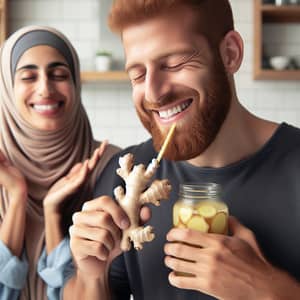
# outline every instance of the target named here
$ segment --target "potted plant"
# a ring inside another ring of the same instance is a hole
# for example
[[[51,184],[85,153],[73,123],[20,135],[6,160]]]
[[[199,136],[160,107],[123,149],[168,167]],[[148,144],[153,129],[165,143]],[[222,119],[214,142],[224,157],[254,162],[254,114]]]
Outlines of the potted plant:
[[[110,70],[111,66],[112,58],[112,53],[109,51],[103,50],[101,50],[96,52],[95,65],[97,71],[106,71]]]

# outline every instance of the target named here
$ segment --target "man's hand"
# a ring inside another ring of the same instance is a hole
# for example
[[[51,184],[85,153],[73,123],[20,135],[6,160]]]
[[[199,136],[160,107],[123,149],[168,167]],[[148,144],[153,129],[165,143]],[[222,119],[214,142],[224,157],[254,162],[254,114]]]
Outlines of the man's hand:
[[[77,163],[69,172],[66,176],[60,179],[51,187],[46,196],[43,203],[46,210],[48,212],[60,213],[59,208],[60,204],[69,196],[76,192],[84,183],[88,175],[95,167],[105,149],[107,142],[102,142],[100,146],[95,150],[92,157],[83,163]]]
[[[98,278],[105,275],[112,260],[121,253],[120,245],[121,237],[121,229],[126,229],[129,225],[129,221],[127,215],[111,197],[103,196],[85,203],[81,212],[78,212],[73,215],[73,224],[70,228],[70,242],[71,248],[78,270],[87,277]]]
[[[166,252],[165,264],[174,271],[189,273],[194,274],[194,277],[190,277],[176,276],[174,272],[170,272],[169,279],[170,283],[179,288],[196,290],[224,300],[281,299],[289,300],[295,298],[289,298],[289,288],[295,290],[299,293],[300,287],[293,279],[288,277],[287,275],[271,266],[266,260],[260,250],[254,235],[252,231],[242,225],[234,218],[230,217],[229,223],[232,236],[227,236],[202,232],[186,229],[173,229],[167,234],[167,239],[170,243],[165,244],[165,254]],[[286,284],[285,288],[279,290],[278,287]]]
[[[22,173],[15,167],[11,164],[0,150],[0,185],[2,185],[6,190],[8,194],[10,199],[10,203],[12,203],[20,201],[26,201],[27,199],[27,186],[26,181]]]
[[[71,249],[77,268],[75,276],[69,280],[64,289],[64,299],[110,299],[110,294],[108,282],[108,271],[111,261],[122,252],[120,246],[122,233],[122,229],[126,229],[129,225],[129,220],[126,214],[120,206],[114,200],[107,196],[103,196],[85,203],[81,212],[73,214],[73,224],[70,228],[70,243]],[[141,211],[141,223],[149,220],[151,213],[148,207],[143,207]]]

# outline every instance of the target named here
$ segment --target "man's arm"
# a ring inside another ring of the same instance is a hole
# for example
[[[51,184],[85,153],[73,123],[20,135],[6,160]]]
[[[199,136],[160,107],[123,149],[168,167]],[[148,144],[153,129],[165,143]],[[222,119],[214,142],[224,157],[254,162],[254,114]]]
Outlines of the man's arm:
[[[102,299],[109,300],[111,296],[108,285],[108,271],[111,263],[114,258],[121,254],[120,244],[121,236],[121,229],[127,228],[129,224],[128,218],[125,213],[117,204],[114,200],[107,196],[103,196],[85,203],[81,212],[75,213],[73,217],[73,224],[70,228],[70,245],[74,260],[77,268],[76,273],[69,281],[64,288],[63,299],[67,300],[70,299]]]
[[[65,300],[71,299],[74,300],[91,299],[100,300],[111,300],[108,284],[108,278],[107,274],[101,278],[95,278],[87,276],[85,273],[81,273],[78,269],[76,274],[68,281],[64,289],[63,298]]]

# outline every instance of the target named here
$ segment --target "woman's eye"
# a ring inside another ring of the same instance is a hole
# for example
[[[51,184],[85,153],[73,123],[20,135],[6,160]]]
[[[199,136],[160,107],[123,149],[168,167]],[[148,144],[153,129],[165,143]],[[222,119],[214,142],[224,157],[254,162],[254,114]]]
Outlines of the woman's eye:
[[[69,78],[65,75],[54,75],[54,77],[60,79],[64,79]]]
[[[18,79],[19,78],[22,81],[27,81],[34,80],[36,78],[36,74],[37,73],[33,72],[27,70],[23,70],[25,71],[22,71],[18,74],[16,75]]]
[[[23,81],[30,81],[35,79],[35,76],[34,75],[28,76],[30,75],[26,76],[22,76],[21,79]]]
[[[64,73],[54,73],[49,76],[56,80],[65,80],[69,78],[69,75]]]
[[[70,73],[68,69],[66,68],[61,67],[57,68],[49,69],[47,75],[48,73],[48,77],[53,80],[61,81],[69,79],[70,75]]]

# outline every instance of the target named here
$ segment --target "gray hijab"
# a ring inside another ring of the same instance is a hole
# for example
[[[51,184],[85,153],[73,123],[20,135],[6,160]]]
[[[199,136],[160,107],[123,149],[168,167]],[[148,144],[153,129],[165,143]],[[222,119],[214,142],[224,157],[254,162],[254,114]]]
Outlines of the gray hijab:
[[[11,57],[11,72],[14,77],[16,69],[19,60],[25,51],[35,46],[42,45],[47,45],[52,47],[56,49],[63,55],[66,60],[71,71],[74,83],[76,84],[75,80],[75,76],[74,63],[72,58],[72,54],[68,46],[65,41],[52,32],[44,30],[34,30],[28,32],[20,37],[15,44],[12,50]]]

